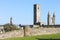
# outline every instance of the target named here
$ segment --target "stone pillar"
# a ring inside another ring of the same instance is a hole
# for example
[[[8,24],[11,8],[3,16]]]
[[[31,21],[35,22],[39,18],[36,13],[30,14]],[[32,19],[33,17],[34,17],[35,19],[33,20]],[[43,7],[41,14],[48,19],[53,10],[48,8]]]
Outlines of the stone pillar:
[[[51,25],[51,19],[50,12],[48,12],[47,23],[49,25]]]
[[[52,24],[55,25],[55,12],[53,13]]]
[[[12,26],[12,16],[10,19],[10,23]]]
[[[29,26],[25,26],[24,29],[24,36],[30,36],[30,27]]]

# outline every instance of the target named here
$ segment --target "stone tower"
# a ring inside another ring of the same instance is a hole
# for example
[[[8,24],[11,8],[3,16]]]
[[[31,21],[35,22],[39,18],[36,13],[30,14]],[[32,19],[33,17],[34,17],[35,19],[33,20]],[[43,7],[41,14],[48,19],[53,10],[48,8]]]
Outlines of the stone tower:
[[[12,26],[12,16],[10,19],[10,23]]]
[[[34,25],[40,25],[40,5],[38,4],[34,4]]]
[[[53,14],[52,20],[52,24],[55,25],[55,11]]]
[[[49,25],[51,25],[51,19],[50,12],[48,12],[47,23]]]

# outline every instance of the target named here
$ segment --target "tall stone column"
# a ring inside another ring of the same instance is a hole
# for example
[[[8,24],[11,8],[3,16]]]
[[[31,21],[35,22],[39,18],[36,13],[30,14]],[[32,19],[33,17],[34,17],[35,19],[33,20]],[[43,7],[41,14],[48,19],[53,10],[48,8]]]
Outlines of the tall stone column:
[[[55,12],[53,13],[52,24],[55,25]]]
[[[12,25],[12,16],[10,19],[10,25]]]
[[[49,25],[51,25],[51,21],[53,21],[51,19],[50,12],[48,12],[47,23]]]

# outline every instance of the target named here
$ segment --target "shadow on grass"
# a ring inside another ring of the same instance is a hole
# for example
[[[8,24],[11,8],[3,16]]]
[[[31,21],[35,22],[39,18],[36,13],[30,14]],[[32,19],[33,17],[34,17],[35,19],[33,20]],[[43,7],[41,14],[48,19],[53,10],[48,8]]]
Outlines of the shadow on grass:
[[[40,38],[35,38],[38,40],[60,40],[60,38],[58,39],[51,39],[53,38],[48,39]]]

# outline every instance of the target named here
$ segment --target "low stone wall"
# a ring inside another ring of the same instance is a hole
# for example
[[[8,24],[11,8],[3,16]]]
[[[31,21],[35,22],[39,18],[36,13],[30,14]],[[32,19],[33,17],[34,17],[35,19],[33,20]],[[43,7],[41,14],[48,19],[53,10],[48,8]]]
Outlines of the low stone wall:
[[[60,28],[32,28],[30,34],[31,36],[35,35],[39,35],[48,34],[53,34],[60,33]]]
[[[22,30],[14,30],[14,31],[3,33],[5,34],[0,34],[0,39],[8,38],[17,37],[23,37],[24,35],[24,31]]]
[[[23,30],[16,30],[2,34],[0,34],[0,39],[9,38],[15,37],[19,37],[30,36],[40,35],[47,34],[53,34],[60,33],[60,28],[30,28],[28,27]]]

